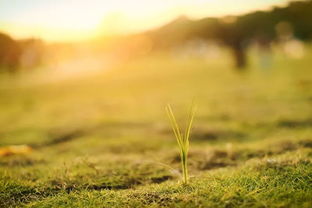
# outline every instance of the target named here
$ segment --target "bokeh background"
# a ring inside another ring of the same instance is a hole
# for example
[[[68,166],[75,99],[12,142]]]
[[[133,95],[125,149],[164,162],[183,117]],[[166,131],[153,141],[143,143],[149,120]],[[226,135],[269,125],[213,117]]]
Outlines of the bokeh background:
[[[104,0],[75,1],[65,0],[0,0],[0,203],[2,207],[18,207],[23,205],[38,207],[90,207],[143,207],[148,205],[174,207],[178,204],[190,207],[228,207],[245,206],[308,207],[311,203],[311,182],[312,70],[312,1],[262,0],[204,0],[136,1]],[[176,142],[165,113],[165,105],[171,104],[179,123],[184,124],[188,110],[193,101],[197,107],[191,141],[189,165],[192,184],[190,189],[182,189],[178,186],[180,162]]]

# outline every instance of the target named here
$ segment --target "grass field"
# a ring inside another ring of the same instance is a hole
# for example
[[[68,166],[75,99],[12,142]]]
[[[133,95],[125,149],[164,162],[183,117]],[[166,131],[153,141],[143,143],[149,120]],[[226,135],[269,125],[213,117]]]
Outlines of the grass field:
[[[275,54],[272,69],[262,69],[256,65],[255,57],[251,55],[252,63],[246,72],[238,73],[233,69],[230,60],[226,55],[218,60],[209,61],[197,58],[185,58],[159,54],[107,69],[100,73],[68,79],[49,79],[43,75],[47,71],[14,76],[0,75],[0,146],[27,144],[33,150],[25,155],[0,156],[0,207],[169,207],[312,207],[312,49],[308,48],[306,56],[302,59],[290,59],[280,54]],[[181,185],[181,174],[178,148],[165,111],[165,105],[171,103],[179,122],[183,122],[193,99],[197,106],[193,129],[190,137],[189,169],[190,181],[188,185]]]

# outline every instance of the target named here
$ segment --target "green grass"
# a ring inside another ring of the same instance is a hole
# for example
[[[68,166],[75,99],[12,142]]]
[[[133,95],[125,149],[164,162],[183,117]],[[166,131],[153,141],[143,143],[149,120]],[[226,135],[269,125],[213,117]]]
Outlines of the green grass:
[[[189,180],[187,163],[189,148],[189,140],[192,126],[194,118],[195,113],[194,106],[192,106],[192,108],[190,112],[188,124],[187,125],[184,134],[183,133],[180,126],[178,124],[175,117],[171,107],[169,104],[166,106],[166,110],[168,117],[169,117],[172,128],[177,141],[180,152],[180,156],[182,169],[183,181],[184,184],[188,184],[188,180]]]
[[[262,69],[258,67],[255,54],[250,54],[252,62],[247,73],[236,73],[226,53],[218,60],[209,61],[197,58],[182,58],[166,54],[155,55],[107,70],[93,76],[80,77],[67,80],[55,80],[48,72],[23,74],[13,77],[0,75],[0,146],[19,144],[27,144],[33,146],[33,152],[26,155],[18,155],[0,158],[0,207],[265,207],[311,207],[312,200],[312,107],[312,49],[307,47],[304,59],[290,59],[278,53],[274,56],[272,69]],[[186,119],[181,118],[193,97],[197,103],[196,120],[190,139],[191,145],[188,155],[189,184],[184,186],[179,185],[181,163],[176,141],[173,138],[171,128],[163,108],[168,103],[175,103],[174,113],[179,124]]]

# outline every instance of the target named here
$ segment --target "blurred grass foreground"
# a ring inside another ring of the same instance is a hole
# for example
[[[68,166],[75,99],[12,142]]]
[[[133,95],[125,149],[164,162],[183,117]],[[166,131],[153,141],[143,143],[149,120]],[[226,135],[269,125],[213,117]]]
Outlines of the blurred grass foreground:
[[[268,10],[239,15],[214,18],[192,19],[181,17],[160,27],[133,34],[108,36],[81,42],[49,42],[37,38],[25,39],[15,39],[4,33],[0,33],[0,207],[312,207],[312,48],[310,43],[312,36],[312,1],[298,1]],[[192,100],[197,104],[197,110],[191,135],[188,164],[190,179],[188,185],[182,185],[179,152],[164,108],[169,102],[174,108],[178,123],[184,119]]]

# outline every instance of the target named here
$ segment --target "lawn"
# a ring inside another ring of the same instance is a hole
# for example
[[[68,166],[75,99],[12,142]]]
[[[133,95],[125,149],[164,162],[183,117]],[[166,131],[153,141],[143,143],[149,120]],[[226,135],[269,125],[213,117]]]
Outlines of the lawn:
[[[312,207],[312,48],[308,47],[303,59],[291,59],[280,53],[274,55],[272,67],[264,69],[257,65],[256,54],[250,54],[251,64],[245,72],[238,72],[232,66],[231,60],[226,53],[216,60],[165,54],[156,54],[123,64],[106,67],[100,72],[72,78],[56,78],[47,71],[20,74],[12,77],[4,74],[0,75],[0,147],[6,147],[10,145],[28,145],[33,150],[25,154],[19,154],[0,157],[0,207],[185,207]],[[194,100],[197,108],[190,139],[190,144],[188,164],[190,180],[188,185],[181,184],[181,171],[178,147],[165,111],[165,106],[170,103],[180,124],[186,121],[187,112]]]

